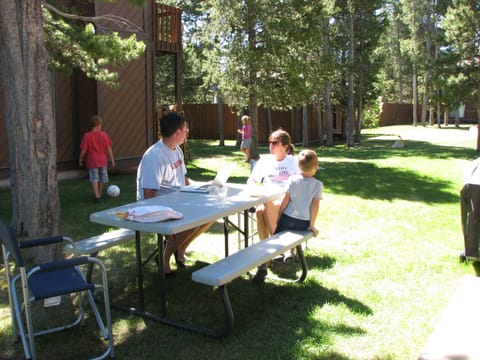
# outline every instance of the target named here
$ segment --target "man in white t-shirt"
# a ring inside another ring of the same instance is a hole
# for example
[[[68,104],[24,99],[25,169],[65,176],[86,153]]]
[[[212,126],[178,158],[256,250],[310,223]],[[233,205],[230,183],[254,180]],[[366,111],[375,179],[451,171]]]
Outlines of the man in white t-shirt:
[[[176,191],[182,186],[189,185],[189,180],[186,175],[187,171],[184,161],[184,156],[180,146],[186,139],[188,135],[188,126],[183,116],[175,112],[170,112],[161,118],[160,125],[162,135],[162,139],[153,144],[143,155],[137,171],[137,200],[146,199],[156,196],[160,196],[169,192]],[[210,227],[212,223],[208,223],[193,229],[187,230],[169,237],[165,250],[164,272],[167,277],[174,275],[170,267],[169,261],[173,253],[175,255],[175,260],[178,267],[185,267],[184,260],[186,249],[191,242]]]

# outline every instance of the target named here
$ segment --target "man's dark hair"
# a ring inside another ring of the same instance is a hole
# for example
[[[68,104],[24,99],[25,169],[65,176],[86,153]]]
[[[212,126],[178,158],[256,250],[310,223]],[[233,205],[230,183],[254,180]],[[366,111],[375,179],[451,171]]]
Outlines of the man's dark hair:
[[[163,137],[169,137],[174,134],[177,130],[182,128],[186,122],[184,118],[181,114],[174,112],[170,112],[162,117],[160,121],[160,127],[161,133]]]

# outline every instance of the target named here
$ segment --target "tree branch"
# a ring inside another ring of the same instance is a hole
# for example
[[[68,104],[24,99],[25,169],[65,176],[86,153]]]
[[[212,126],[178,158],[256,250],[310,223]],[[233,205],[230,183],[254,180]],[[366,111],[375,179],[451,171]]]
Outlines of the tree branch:
[[[42,5],[49,10],[65,18],[69,19],[78,20],[95,24],[101,31],[112,30],[134,33],[138,33],[145,34],[142,28],[130,21],[124,18],[114,15],[110,14],[99,16],[94,16],[92,17],[66,13],[58,9],[52,5],[45,2]],[[110,23],[114,25],[112,27],[106,26]]]

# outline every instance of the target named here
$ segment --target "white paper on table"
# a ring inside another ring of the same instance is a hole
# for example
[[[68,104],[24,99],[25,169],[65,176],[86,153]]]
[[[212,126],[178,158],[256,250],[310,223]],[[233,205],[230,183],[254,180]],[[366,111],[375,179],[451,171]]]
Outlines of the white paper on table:
[[[140,222],[159,222],[171,219],[179,219],[183,218],[183,214],[172,209],[168,207],[160,206],[139,206],[128,211],[126,219],[128,220]]]
[[[197,185],[199,184],[194,184],[186,186],[181,186],[180,189],[181,192],[203,193],[208,193],[208,187],[212,185],[211,184],[210,182],[206,184]]]

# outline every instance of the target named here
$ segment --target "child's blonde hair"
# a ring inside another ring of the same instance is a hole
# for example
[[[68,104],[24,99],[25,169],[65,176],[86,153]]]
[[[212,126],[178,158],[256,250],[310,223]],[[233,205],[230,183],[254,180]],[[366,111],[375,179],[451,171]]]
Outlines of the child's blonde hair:
[[[310,149],[302,149],[299,154],[298,157],[298,165],[301,171],[305,172],[309,172],[313,170],[317,165],[318,167],[318,157],[315,151],[314,151]]]
[[[250,123],[250,116],[246,115],[243,115],[241,119],[241,121],[245,123],[246,124]]]

